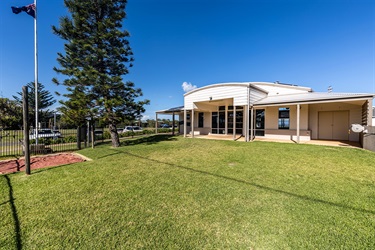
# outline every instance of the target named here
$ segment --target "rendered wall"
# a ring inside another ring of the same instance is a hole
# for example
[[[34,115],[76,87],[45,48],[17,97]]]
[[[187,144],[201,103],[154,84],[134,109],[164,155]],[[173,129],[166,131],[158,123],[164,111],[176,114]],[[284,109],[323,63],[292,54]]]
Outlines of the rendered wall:
[[[290,110],[290,130],[296,130],[297,126],[297,106],[295,105],[287,105],[283,106],[278,106],[266,107],[265,110],[265,129],[274,130],[278,130],[278,124],[279,108],[289,108]],[[308,130],[308,117],[309,107],[306,103],[306,105],[300,105],[300,130]],[[285,131],[285,129],[282,130]]]

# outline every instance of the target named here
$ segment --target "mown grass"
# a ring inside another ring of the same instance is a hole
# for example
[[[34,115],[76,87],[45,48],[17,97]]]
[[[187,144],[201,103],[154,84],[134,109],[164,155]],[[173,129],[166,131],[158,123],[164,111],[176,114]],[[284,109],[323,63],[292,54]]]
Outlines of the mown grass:
[[[262,142],[245,143],[241,142],[188,139],[158,135],[134,140],[119,148],[112,148],[107,144],[103,144],[94,149],[85,149],[80,152],[94,161],[34,171],[30,177],[22,173],[0,176],[0,248],[49,249],[375,249],[375,154],[364,150],[310,145],[302,145]]]

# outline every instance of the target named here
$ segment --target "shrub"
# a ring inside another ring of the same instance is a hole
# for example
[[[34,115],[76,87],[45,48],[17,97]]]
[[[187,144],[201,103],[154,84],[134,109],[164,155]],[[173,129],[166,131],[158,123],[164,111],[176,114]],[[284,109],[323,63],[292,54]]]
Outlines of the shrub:
[[[110,132],[108,131],[104,131],[102,135],[103,139],[110,139],[111,137]]]
[[[67,136],[63,138],[65,143],[70,143],[77,142],[77,137],[75,136]]]

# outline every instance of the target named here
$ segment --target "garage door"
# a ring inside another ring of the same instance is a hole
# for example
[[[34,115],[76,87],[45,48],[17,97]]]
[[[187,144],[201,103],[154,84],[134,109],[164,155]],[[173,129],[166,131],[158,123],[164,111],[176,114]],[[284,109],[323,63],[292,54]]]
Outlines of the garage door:
[[[348,128],[349,130],[349,111],[326,111],[324,112],[319,112],[319,130],[318,128],[319,135],[319,139],[334,140],[349,140]]]

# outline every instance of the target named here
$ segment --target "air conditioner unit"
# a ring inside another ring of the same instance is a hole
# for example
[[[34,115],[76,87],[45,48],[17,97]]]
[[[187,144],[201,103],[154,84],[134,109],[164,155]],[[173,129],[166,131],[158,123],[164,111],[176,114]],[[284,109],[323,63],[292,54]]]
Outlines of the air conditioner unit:
[[[366,127],[359,124],[352,124],[351,126],[351,130],[356,133],[365,132],[367,132]]]

